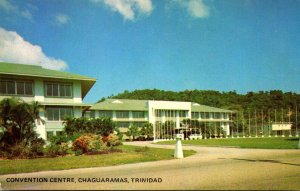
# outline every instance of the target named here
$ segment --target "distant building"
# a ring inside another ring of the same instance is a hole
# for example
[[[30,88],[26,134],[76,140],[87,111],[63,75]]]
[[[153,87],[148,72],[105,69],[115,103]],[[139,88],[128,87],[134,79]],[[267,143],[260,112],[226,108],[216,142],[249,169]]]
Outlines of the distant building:
[[[38,101],[43,106],[44,111],[40,112],[41,118],[45,120],[46,124],[37,124],[37,133],[44,139],[46,139],[53,135],[59,134],[63,129],[62,121],[66,117],[81,117],[84,110],[88,109],[92,105],[81,102],[96,81],[96,79],[80,75],[64,72],[46,69],[39,66],[7,63],[0,62],[0,100],[11,97],[17,97],[22,99],[27,102]]]
[[[180,128],[183,126],[184,120],[188,120],[210,123],[214,122],[215,124],[218,123],[222,130],[226,132],[226,136],[230,134],[230,124],[231,122],[230,115],[233,111],[198,104],[198,103],[189,102],[169,101],[140,100],[119,99],[106,99],[105,101],[95,104],[89,109],[90,111],[89,115],[94,118],[103,117],[111,117],[113,121],[115,121],[117,127],[120,128],[121,132],[126,132],[129,126],[134,125],[138,127],[142,127],[146,123],[157,124],[157,122],[163,123],[167,121],[172,121],[176,124],[176,128]]]

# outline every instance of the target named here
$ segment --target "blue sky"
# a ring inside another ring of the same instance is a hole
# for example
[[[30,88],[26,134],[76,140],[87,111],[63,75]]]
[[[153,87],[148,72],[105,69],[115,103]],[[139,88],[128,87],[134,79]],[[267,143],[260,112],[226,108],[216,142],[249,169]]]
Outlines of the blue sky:
[[[240,93],[251,91],[278,89],[300,93],[300,0],[294,0],[189,0],[42,0],[0,0],[0,61],[42,65],[43,67],[71,72],[97,78],[97,82],[86,97],[84,102],[94,102],[103,97],[129,90],[152,88],[177,91],[189,89],[228,91],[235,90]]]

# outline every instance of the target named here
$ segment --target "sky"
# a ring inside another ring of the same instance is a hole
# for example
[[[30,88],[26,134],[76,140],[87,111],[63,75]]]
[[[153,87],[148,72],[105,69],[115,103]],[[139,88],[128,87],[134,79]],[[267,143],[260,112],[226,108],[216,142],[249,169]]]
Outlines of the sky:
[[[265,91],[274,90],[290,91],[300,93],[300,0],[41,0],[0,0],[0,61],[16,63],[40,65],[45,68],[70,72],[92,77],[98,80],[85,98],[85,102],[92,103],[97,101],[101,98],[120,93],[125,90],[146,89],[155,89],[178,91],[198,89],[202,90],[235,91],[242,93],[261,90]]]

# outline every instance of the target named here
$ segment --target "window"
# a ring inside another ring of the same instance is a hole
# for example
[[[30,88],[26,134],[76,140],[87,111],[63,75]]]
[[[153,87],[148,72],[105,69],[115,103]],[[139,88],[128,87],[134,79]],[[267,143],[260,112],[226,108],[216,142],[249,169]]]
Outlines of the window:
[[[72,97],[72,86],[71,84],[57,83],[46,83],[46,89],[45,87],[46,92],[46,96],[53,97]]]
[[[217,119],[221,119],[221,113],[214,113],[214,118]]]
[[[52,131],[47,131],[47,139],[48,139],[54,136],[54,132]]]
[[[129,112],[127,111],[116,111],[116,118],[129,118]]]
[[[209,119],[210,117],[210,113],[208,112],[201,112],[200,115],[201,115],[201,119]]]
[[[112,118],[112,111],[99,111],[99,117],[102,118],[104,117],[108,117]]]
[[[56,131],[56,136],[60,136],[63,135],[63,131]]]
[[[224,113],[224,119],[229,119],[229,113]]]
[[[11,95],[28,96],[32,96],[33,94],[33,82],[16,80],[0,80],[0,94],[7,95]]]
[[[63,107],[65,108],[59,107],[47,107],[46,110],[47,119],[50,121],[61,121],[68,117],[73,117],[73,109],[69,107]]]
[[[192,112],[192,118],[197,119],[199,118],[199,112]]]
[[[179,117],[186,117],[187,116],[187,112],[185,111],[179,111]],[[199,114],[199,113],[198,112],[198,114]],[[198,117],[197,116],[197,118],[198,118]]]
[[[143,127],[145,124],[145,122],[132,122],[132,125],[138,127]]]
[[[163,111],[165,112],[165,117],[169,118],[172,117],[176,117],[176,111],[168,110]]]
[[[116,127],[119,128],[128,128],[130,125],[130,123],[128,122],[116,122]]]
[[[158,117],[162,117],[162,111],[160,110],[155,110],[155,116]]]
[[[132,113],[132,117],[135,118],[145,118],[145,113],[142,111],[133,111]]]

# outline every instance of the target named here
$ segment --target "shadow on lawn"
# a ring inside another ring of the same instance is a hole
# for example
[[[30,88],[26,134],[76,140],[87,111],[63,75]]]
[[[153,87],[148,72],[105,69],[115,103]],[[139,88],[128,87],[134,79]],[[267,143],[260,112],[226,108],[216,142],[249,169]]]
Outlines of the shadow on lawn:
[[[287,138],[289,139],[285,139],[285,141],[295,141],[295,142],[299,140],[299,138]]]
[[[263,162],[274,163],[283,164],[287,165],[300,166],[300,164],[287,163],[276,160],[262,160],[248,159],[232,158],[230,159],[234,160],[238,160],[252,162]],[[218,158],[221,159],[227,159],[225,158]]]

